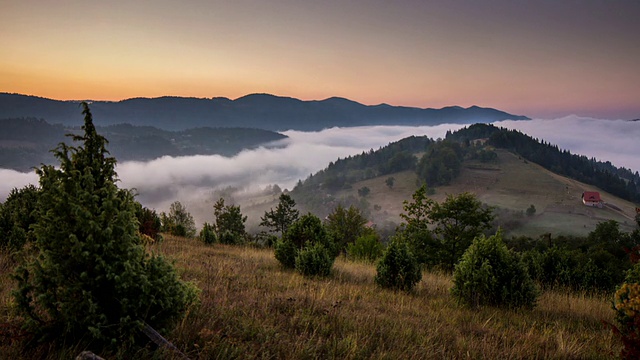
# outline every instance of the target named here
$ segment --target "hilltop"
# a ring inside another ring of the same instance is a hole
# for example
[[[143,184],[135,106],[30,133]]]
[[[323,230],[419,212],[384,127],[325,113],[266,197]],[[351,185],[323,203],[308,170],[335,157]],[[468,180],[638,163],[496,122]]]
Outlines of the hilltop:
[[[266,94],[252,94],[233,100],[221,97],[207,98],[167,97],[151,98],[136,98],[119,101],[90,101],[97,125],[103,126],[126,123],[138,126],[152,126],[167,130],[181,130],[200,127],[233,127],[256,128],[275,131],[292,129],[297,130],[319,130],[332,127],[348,127],[368,125],[434,125],[444,123],[459,123],[468,124],[482,122],[490,122],[508,119],[517,120],[527,120],[525,116],[514,115],[496,109],[473,106],[466,108],[454,106],[439,109],[406,107],[383,104],[372,106],[364,105],[347,99],[334,97],[318,101],[305,101],[288,97],[283,97]],[[68,126],[79,126],[82,120],[78,117],[79,101],[63,101],[18,94],[0,93],[0,119],[5,118],[32,117],[44,119],[51,123],[58,123]]]

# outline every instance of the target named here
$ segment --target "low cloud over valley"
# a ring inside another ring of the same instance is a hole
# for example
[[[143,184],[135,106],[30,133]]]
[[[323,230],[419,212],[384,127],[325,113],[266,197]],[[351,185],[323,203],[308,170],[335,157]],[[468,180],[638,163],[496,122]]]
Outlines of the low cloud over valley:
[[[247,192],[259,191],[269,185],[276,184],[283,189],[291,189],[297,181],[326,167],[330,161],[377,148],[411,135],[426,135],[433,138],[443,138],[447,130],[455,131],[463,126],[446,124],[430,127],[377,126],[349,128],[334,128],[316,132],[286,131],[288,138],[273,146],[244,151],[233,157],[213,156],[163,157],[147,162],[125,162],[117,165],[121,187],[137,189],[138,199],[146,206],[165,212],[172,201],[179,200],[191,210],[199,227],[205,221],[211,221],[211,206],[216,190],[231,187]],[[573,116],[554,120],[502,121],[495,125],[512,129],[517,129],[529,135],[557,145],[562,149],[606,161],[611,161],[614,165],[630,168],[634,171],[640,170],[640,141],[640,122],[587,119]],[[37,184],[38,178],[35,173],[22,173],[11,170],[0,169],[0,202],[4,200],[12,188],[21,187],[29,183]]]

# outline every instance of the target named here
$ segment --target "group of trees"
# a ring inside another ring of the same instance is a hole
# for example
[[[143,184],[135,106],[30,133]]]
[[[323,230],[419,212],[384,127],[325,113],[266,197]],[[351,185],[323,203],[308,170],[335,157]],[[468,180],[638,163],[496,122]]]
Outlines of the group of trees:
[[[486,207],[470,193],[463,193],[457,196],[449,195],[444,202],[438,203],[430,199],[427,195],[427,188],[423,185],[413,195],[412,201],[405,201],[403,206],[405,213],[400,214],[404,221],[398,235],[406,241],[417,258],[419,262],[429,267],[438,267],[451,271],[461,256],[471,243],[473,239],[492,227],[494,216],[491,208]]]
[[[295,201],[287,194],[281,194],[277,207],[266,212],[262,219],[261,225],[270,228],[271,233],[279,233],[280,237],[274,245],[276,259],[285,267],[294,268],[305,275],[316,276],[325,276],[329,274],[335,258],[340,254],[345,254],[349,251],[358,254],[353,257],[362,258],[370,258],[373,253],[379,253],[382,246],[374,231],[366,226],[367,220],[358,208],[352,206],[346,208],[339,204],[323,223],[317,216],[310,213],[299,217],[299,212],[295,207]]]

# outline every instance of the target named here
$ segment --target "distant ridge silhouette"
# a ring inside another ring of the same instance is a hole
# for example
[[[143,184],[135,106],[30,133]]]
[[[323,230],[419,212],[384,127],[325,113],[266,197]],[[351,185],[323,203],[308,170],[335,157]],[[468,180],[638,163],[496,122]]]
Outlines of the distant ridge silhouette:
[[[279,131],[291,129],[298,130],[317,130],[333,127],[347,127],[373,125],[435,125],[445,123],[484,123],[509,119],[514,120],[528,120],[526,116],[514,115],[496,109],[473,106],[466,108],[452,106],[439,109],[395,106],[384,104],[370,106],[339,97],[333,97],[323,100],[305,101],[289,97],[283,97],[267,94],[250,94],[234,100],[222,97],[208,98],[179,97],[169,96],[154,98],[133,98],[120,101],[90,101],[92,111],[97,125],[104,126],[125,123],[140,126],[152,126],[168,130],[181,130],[198,127],[243,127]],[[79,101],[62,101],[21,94],[0,93],[0,119],[5,118],[32,117],[45,119],[50,123],[59,123],[67,126],[81,125],[82,121],[78,111]]]

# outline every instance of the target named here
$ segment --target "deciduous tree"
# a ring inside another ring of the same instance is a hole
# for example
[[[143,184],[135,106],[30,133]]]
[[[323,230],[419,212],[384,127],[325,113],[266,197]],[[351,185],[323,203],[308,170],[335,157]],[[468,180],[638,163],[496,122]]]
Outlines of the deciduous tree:
[[[441,261],[443,266],[447,269],[452,270],[455,264],[472,242],[475,237],[480,235],[485,230],[489,229],[494,218],[491,208],[484,207],[482,203],[472,194],[468,193],[463,193],[457,196],[449,195],[443,203],[435,203],[432,208],[429,217],[435,225],[434,232],[438,237],[441,244]]]
[[[328,231],[332,236],[337,247],[337,251],[345,251],[348,244],[354,243],[357,238],[365,234],[368,228],[365,226],[368,221],[363,215],[359,208],[350,205],[346,210],[342,205],[338,205],[333,212],[328,215],[325,224]]]

